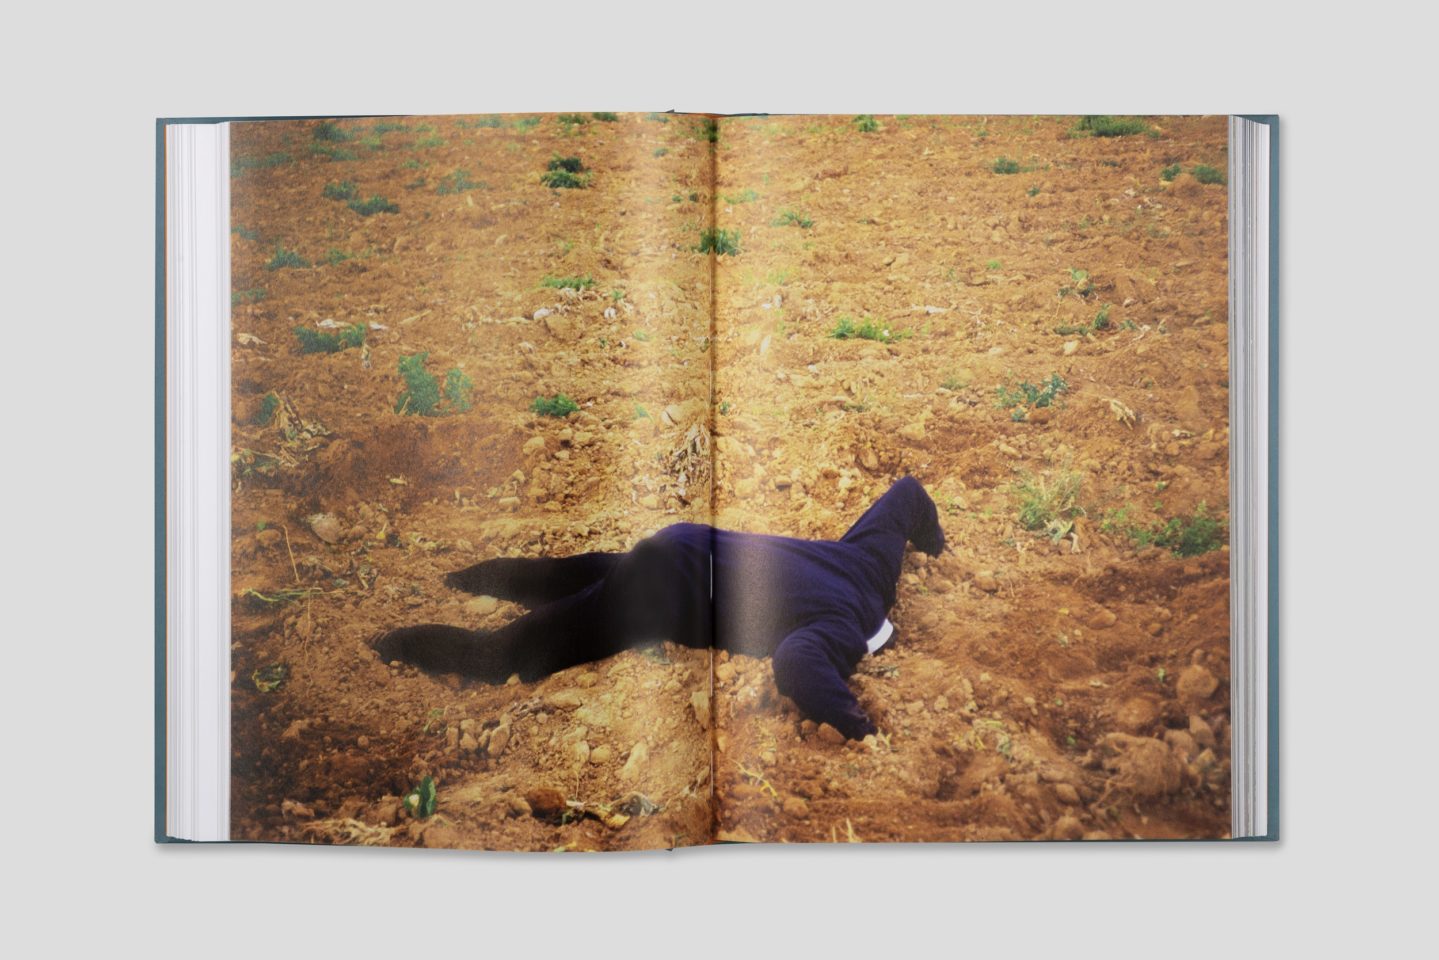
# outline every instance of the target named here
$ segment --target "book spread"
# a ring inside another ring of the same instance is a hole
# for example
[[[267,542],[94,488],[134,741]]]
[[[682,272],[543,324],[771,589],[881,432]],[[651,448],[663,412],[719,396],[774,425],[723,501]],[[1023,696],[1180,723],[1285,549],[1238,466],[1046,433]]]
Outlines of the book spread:
[[[168,838],[542,851],[666,848],[717,843],[1272,838],[1271,597],[1269,126],[1225,116],[739,116],[588,113],[162,123],[165,429],[160,832]]]

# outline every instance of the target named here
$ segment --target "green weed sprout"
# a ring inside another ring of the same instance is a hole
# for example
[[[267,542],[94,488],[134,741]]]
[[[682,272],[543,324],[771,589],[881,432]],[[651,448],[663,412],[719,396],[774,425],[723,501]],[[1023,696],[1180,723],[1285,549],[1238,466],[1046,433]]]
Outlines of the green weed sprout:
[[[579,410],[579,406],[562,392],[551,397],[537,396],[530,405],[530,410],[538,415],[559,418],[563,418]]]
[[[273,257],[266,263],[265,268],[272,271],[285,268],[309,268],[312,264],[295,251],[288,250],[277,244]]]
[[[362,324],[352,324],[335,330],[319,330],[304,326],[295,326],[293,331],[300,344],[301,354],[324,353],[337,353],[347,349],[363,346],[366,336],[366,327]]]
[[[347,204],[350,209],[364,218],[379,213],[395,213],[399,211],[399,206],[379,195],[375,195],[365,200],[351,199]]]
[[[835,328],[828,334],[830,338],[843,340],[850,339],[861,339],[879,342],[892,342],[906,339],[912,335],[910,331],[902,330],[892,330],[875,321],[870,316],[857,323],[849,315],[843,315],[838,318]]]
[[[737,255],[740,251],[740,231],[711,228],[702,231],[699,245],[696,250],[701,253],[712,253],[716,255]]]
[[[435,814],[437,806],[437,791],[434,779],[427,774],[413,790],[404,797],[403,804],[405,810],[418,819],[427,819]]]

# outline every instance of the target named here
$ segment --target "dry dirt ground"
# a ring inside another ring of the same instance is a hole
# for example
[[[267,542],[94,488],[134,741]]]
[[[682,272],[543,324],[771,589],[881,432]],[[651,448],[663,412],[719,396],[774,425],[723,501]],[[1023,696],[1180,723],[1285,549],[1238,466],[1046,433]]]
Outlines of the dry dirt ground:
[[[1229,820],[1228,549],[1182,556],[1149,540],[1175,518],[1227,518],[1226,188],[1165,167],[1226,166],[1223,118],[1152,118],[1148,135],[1074,136],[1075,118],[879,117],[868,132],[849,117],[725,118],[585,115],[585,123],[515,116],[252,124],[234,133],[234,836],[248,839],[549,850],[680,846],[711,840],[890,841],[1227,836]],[[776,694],[768,662],[659,645],[527,683],[493,687],[380,662],[367,642],[384,628],[427,620],[493,628],[522,612],[516,605],[449,591],[442,574],[487,558],[621,549],[681,519],[804,537],[836,537],[899,475],[918,476],[938,502],[951,551],[906,559],[890,646],[863,662],[852,682],[882,734],[868,743],[834,743]],[[455,368],[473,385],[467,401],[414,416],[398,364],[417,353],[440,382]],[[331,331],[363,324],[365,343],[331,353],[302,353],[295,327]],[[553,156],[581,158],[585,189],[551,189],[540,181]],[[1023,489],[1050,491],[1059,514],[1035,529]],[[403,803],[429,777],[436,787],[435,815],[417,818]],[[579,408],[560,419],[531,412],[532,400],[564,393]],[[739,249],[713,259],[695,249],[712,226]],[[1026,401],[1022,385],[1051,384],[1064,383],[1047,406]],[[831,336],[871,324],[878,341]],[[579,292],[546,278],[592,279]],[[375,195],[398,209],[368,212]]]

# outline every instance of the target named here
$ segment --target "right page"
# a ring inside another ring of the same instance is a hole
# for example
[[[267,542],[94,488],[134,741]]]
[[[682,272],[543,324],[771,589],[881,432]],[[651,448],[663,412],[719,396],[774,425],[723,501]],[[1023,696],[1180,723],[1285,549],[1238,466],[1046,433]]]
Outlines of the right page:
[[[721,120],[716,156],[714,602],[717,838],[731,841],[838,842],[1227,837],[1230,827],[1227,244],[1225,117],[1049,117],[793,116]]]

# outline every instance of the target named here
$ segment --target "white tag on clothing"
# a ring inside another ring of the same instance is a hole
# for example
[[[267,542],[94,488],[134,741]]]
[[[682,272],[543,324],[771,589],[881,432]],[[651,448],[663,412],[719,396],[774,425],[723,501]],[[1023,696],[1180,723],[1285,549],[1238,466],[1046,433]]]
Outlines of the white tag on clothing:
[[[892,623],[886,618],[879,629],[874,636],[869,639],[866,644],[868,653],[872,655],[886,644],[892,636],[894,629]]]

